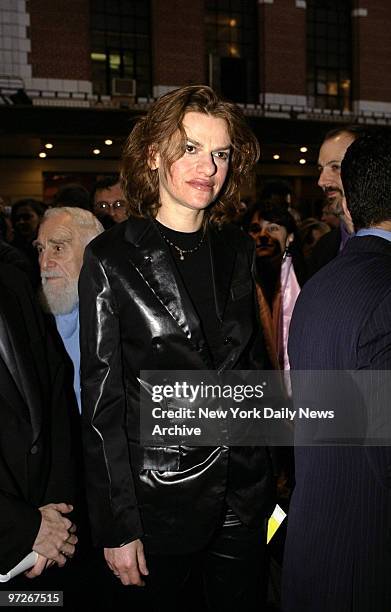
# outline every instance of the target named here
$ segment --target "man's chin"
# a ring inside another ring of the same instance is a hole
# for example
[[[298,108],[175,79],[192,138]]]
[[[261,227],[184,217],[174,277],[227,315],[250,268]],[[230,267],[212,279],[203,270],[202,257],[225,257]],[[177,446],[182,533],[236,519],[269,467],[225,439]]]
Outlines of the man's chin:
[[[342,206],[342,197],[340,194],[334,195],[327,195],[326,193],[325,198],[327,203],[329,207],[331,212],[335,214],[342,214],[343,211]]]
[[[55,283],[56,287],[55,291],[51,290],[55,287],[49,287],[46,283],[41,289],[39,293],[39,300],[42,307],[45,312],[54,315],[60,315],[69,314],[78,305],[78,295],[77,290],[71,290],[66,286],[60,288],[57,283]]]

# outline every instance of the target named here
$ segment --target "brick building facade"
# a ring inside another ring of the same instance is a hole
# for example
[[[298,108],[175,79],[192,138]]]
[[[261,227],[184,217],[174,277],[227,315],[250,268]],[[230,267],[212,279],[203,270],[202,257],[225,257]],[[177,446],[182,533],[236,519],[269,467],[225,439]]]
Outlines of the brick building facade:
[[[26,195],[44,196],[47,177],[53,175],[106,173],[116,169],[123,139],[131,128],[134,117],[147,109],[152,99],[180,85],[191,83],[207,83],[242,104],[262,145],[263,156],[258,171],[260,176],[286,176],[292,181],[299,197],[314,198],[317,194],[314,181],[317,149],[323,133],[334,124],[356,122],[391,124],[391,80],[387,78],[391,61],[391,6],[389,0],[213,0],[120,0],[0,0],[0,110],[2,121],[0,194],[10,201]],[[299,165],[299,148],[307,145],[306,164]],[[42,148],[49,139],[56,144],[50,152]],[[102,144],[106,137],[114,140],[111,148]],[[272,155],[280,154],[277,162]],[[44,151],[47,157],[38,158]]]

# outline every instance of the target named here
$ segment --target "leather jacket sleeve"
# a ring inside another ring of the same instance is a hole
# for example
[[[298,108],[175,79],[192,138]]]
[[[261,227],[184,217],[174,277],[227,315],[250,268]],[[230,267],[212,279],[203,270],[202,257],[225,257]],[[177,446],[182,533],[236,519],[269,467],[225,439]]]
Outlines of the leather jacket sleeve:
[[[126,407],[126,397],[122,373],[121,348],[118,315],[112,291],[102,262],[87,248],[79,282],[82,400],[83,431],[87,481],[87,493],[93,538],[96,544],[105,547],[118,547],[142,536],[142,528],[134,488],[125,429]]]

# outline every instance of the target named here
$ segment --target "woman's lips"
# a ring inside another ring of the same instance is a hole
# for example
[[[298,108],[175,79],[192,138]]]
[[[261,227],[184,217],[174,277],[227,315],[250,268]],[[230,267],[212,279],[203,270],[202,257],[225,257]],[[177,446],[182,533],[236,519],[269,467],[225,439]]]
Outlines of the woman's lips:
[[[192,180],[188,182],[188,186],[189,185],[195,189],[202,191],[209,192],[212,190],[214,185],[208,181]]]

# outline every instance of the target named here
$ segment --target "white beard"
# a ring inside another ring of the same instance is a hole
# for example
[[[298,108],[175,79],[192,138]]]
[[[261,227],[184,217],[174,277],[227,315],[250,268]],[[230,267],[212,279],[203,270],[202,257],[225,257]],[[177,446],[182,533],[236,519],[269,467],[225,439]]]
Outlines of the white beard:
[[[63,278],[63,282],[61,284],[56,282],[55,286],[47,281],[47,277],[58,277],[58,274],[46,272],[42,274],[42,286],[39,293],[40,302],[45,312],[48,312],[54,315],[67,314],[71,312],[77,305],[79,300],[78,295],[78,283],[77,279],[67,279]]]

